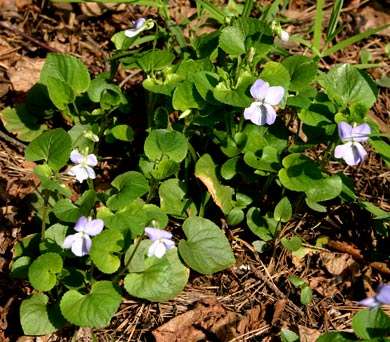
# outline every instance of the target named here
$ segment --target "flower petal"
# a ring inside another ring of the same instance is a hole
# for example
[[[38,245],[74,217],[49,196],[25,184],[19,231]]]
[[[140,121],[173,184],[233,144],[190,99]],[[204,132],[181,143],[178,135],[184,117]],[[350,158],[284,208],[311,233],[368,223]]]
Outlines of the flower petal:
[[[286,42],[290,41],[289,40],[289,33],[287,31],[283,30],[281,30],[280,35],[280,37],[281,41]]]
[[[86,169],[80,165],[75,165],[69,170],[68,174],[72,176],[75,176],[76,180],[81,183],[85,180],[89,178],[88,173]]]
[[[253,102],[249,107],[245,108],[244,113],[244,119],[249,120],[253,123],[257,125],[262,125],[266,122],[263,119],[262,121],[263,115],[261,107],[263,107],[261,103],[259,102]]]
[[[345,122],[340,122],[338,125],[338,132],[340,139],[344,142],[351,140],[352,134],[352,126]]]
[[[71,248],[71,247],[74,242],[76,238],[77,240],[77,234],[72,234],[68,236],[64,239],[63,246],[64,249],[68,249]]]
[[[362,124],[352,128],[351,137],[352,135],[353,140],[359,142],[363,142],[368,140],[368,137],[371,133],[371,129],[369,125],[365,123],[363,124]]]
[[[134,28],[137,29],[139,29],[143,27],[146,21],[146,19],[144,18],[140,18],[136,20],[134,24]]]
[[[84,216],[81,216],[77,221],[74,228],[77,232],[85,232],[85,229],[88,222],[88,218]]]
[[[346,144],[336,146],[334,154],[336,158],[342,158],[348,165],[352,166],[356,165],[361,162],[367,157],[367,153],[364,148],[361,144],[357,142],[354,143],[350,142],[344,143]]]
[[[266,104],[273,105],[278,105],[281,101],[284,95],[285,91],[285,90],[283,87],[279,86],[273,86],[268,88],[264,101]]]
[[[253,98],[257,100],[262,101],[265,97],[267,93],[269,86],[268,82],[266,82],[260,79],[259,79],[254,82],[250,89],[250,92]]]
[[[74,241],[72,245],[71,250],[75,255],[81,257],[87,255],[91,247],[92,243],[91,239],[86,235],[82,235],[80,234]]]
[[[374,298],[376,297],[370,297],[365,299],[364,299],[358,302],[361,305],[366,306],[372,308],[377,306],[381,304]]]
[[[150,227],[146,227],[144,231],[145,231],[145,233],[148,237],[150,240],[155,241],[161,239],[170,239],[172,238],[172,234],[169,232],[163,230]]]
[[[390,304],[390,285],[380,285],[377,291],[376,300],[382,304]]]
[[[90,236],[95,236],[99,234],[100,234],[104,227],[104,221],[100,219],[94,219],[92,220],[88,220],[85,227],[84,232]]]
[[[87,165],[92,166],[92,167],[97,165],[98,162],[97,159],[96,155],[92,154],[90,154],[86,157],[86,161]]]
[[[158,258],[162,258],[166,252],[167,249],[162,241],[158,240],[156,241],[154,241],[148,250],[148,254],[147,254],[149,257],[154,256]]]
[[[75,149],[71,151],[70,158],[71,161],[76,164],[80,164],[83,161],[84,157],[77,149]]]
[[[266,107],[265,121],[268,125],[272,125],[275,122],[276,118],[276,113],[274,109],[271,105],[265,104],[264,105],[265,109]]]
[[[162,239],[161,241],[163,242],[167,250],[171,249],[175,247],[175,245],[174,241],[173,241],[169,239]]]
[[[88,178],[93,179],[97,178],[96,177],[96,174],[94,170],[91,167],[87,166],[86,165],[85,169],[87,173],[88,177]]]

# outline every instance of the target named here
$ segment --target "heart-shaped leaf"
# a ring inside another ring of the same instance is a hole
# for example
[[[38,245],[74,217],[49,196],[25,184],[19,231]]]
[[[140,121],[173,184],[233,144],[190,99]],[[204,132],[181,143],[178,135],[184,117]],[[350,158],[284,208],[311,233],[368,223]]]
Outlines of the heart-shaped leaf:
[[[28,274],[29,280],[32,286],[36,289],[42,291],[48,291],[52,289],[56,284],[57,278],[56,274],[61,273],[63,266],[63,262],[61,256],[58,254],[52,252],[40,255],[37,259],[35,259],[29,268]]]
[[[211,221],[201,217],[190,217],[184,222],[183,227],[187,240],[181,240],[179,244],[179,251],[180,255],[189,266],[196,271],[203,274],[211,274],[220,271],[229,267],[235,263],[235,258],[229,243],[222,230]]]
[[[25,151],[25,158],[30,161],[38,161],[42,160],[46,161],[49,166],[55,170],[58,170],[65,165],[68,161],[72,146],[72,142],[70,137],[66,131],[62,128],[58,128],[45,132],[33,140],[27,147]]]
[[[66,322],[61,313],[57,304],[48,305],[48,297],[44,294],[38,293],[22,301],[20,308],[20,319],[23,331],[25,335],[47,335],[63,327]]]
[[[148,263],[153,263],[141,272],[137,273],[131,273],[126,276],[124,280],[124,284],[125,288],[130,295],[152,301],[162,302],[173,298],[183,290],[188,280],[189,274],[189,269],[182,264],[178,256],[176,247],[166,253],[163,258],[159,259],[154,257],[150,258],[146,257]],[[147,249],[145,248],[150,246],[150,241],[146,241],[148,242],[141,251],[145,253]],[[142,263],[142,259],[138,258],[138,262]]]
[[[113,210],[117,210],[121,209],[125,207],[132,201],[146,194],[149,190],[149,185],[147,180],[141,173],[133,171],[129,171],[122,174],[116,177],[112,182],[112,186],[118,190],[118,193],[110,197],[107,202],[108,207]]]
[[[106,230],[93,238],[92,242],[92,246],[89,252],[91,259],[96,266],[100,271],[104,273],[111,274],[118,270],[120,266],[120,258],[115,254],[122,250],[124,243],[123,235],[117,230]]]
[[[165,129],[159,129],[151,131],[145,142],[144,149],[146,155],[150,160],[157,161],[161,160],[165,156],[174,161],[180,163],[186,157],[188,149],[188,145],[186,137],[181,133],[177,131],[173,131]]]
[[[62,298],[60,304],[61,311],[64,317],[70,322],[81,327],[102,328],[108,325],[112,317],[116,312],[121,302],[122,298],[115,286],[109,281],[98,281],[92,285],[90,292],[88,294],[84,295],[75,290],[70,290],[65,293]]]

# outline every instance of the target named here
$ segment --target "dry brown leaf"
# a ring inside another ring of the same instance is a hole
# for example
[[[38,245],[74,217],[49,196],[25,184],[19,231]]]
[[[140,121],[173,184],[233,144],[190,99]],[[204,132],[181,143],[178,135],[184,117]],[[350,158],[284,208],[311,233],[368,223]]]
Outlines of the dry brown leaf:
[[[321,334],[321,332],[315,329],[312,329],[299,325],[299,332],[300,342],[315,342]]]
[[[217,299],[212,297],[199,303],[194,309],[177,316],[168,322],[153,331],[152,333],[156,340],[156,342],[187,342],[198,341],[207,338],[207,334],[214,335],[226,335],[227,327],[237,321],[239,317],[238,314],[226,310],[222,305],[217,302]]]
[[[378,4],[377,9],[373,6],[366,6],[360,11],[360,15],[364,17],[364,24],[361,29],[361,31],[365,31],[371,28],[374,28],[385,25],[390,23],[390,14],[386,12],[385,8],[384,8]],[[376,34],[386,36],[390,36],[390,28],[386,28],[386,29],[379,32]]]
[[[21,57],[21,59],[12,67],[8,70],[8,74],[14,89],[21,92],[27,92],[34,84],[38,82],[41,70],[44,63],[44,59],[36,58]]]
[[[384,274],[390,275],[390,269],[388,265],[382,262],[373,262],[369,264],[371,265],[370,266],[375,269]]]
[[[356,247],[355,246],[344,241],[337,241],[329,240],[327,244],[327,246],[338,251],[349,254],[356,260],[358,260],[358,261],[363,259],[363,256],[360,250]]]
[[[340,275],[350,268],[355,262],[352,257],[351,255],[344,253],[342,254],[326,252],[321,252],[320,254],[320,258],[323,264],[330,274],[335,275]]]
[[[328,279],[322,276],[317,276],[319,277],[311,277],[309,283],[310,287],[324,297],[326,297],[330,298],[336,295],[339,291],[337,284],[338,283],[332,283],[331,279]]]

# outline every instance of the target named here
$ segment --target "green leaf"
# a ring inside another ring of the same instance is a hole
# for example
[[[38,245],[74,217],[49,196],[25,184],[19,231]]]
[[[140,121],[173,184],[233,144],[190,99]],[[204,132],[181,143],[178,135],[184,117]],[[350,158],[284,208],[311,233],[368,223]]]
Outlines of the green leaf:
[[[194,204],[186,196],[187,191],[186,188],[185,183],[177,179],[168,179],[161,184],[159,188],[160,208],[167,214],[172,215],[178,217],[186,217],[189,213],[196,214],[196,208]]]
[[[219,47],[223,50],[228,54],[234,56],[238,56],[246,52],[245,45],[245,36],[239,28],[235,27],[225,27],[221,32],[219,39]]]
[[[0,117],[6,130],[16,135],[17,139],[27,142],[29,142],[35,139],[47,129],[47,126],[38,122],[38,118],[30,113],[25,105],[17,105],[15,108],[7,107],[0,112]]]
[[[203,101],[196,90],[194,83],[186,80],[186,81],[180,83],[176,88],[173,95],[172,102],[172,107],[176,110],[184,111],[188,109],[197,109],[201,108]]]
[[[268,241],[272,240],[275,235],[278,225],[277,221],[272,218],[266,216],[262,216],[259,208],[252,207],[248,210],[246,220],[248,226],[253,233],[264,241]]]
[[[124,245],[123,235],[118,230],[106,230],[101,233],[92,239],[92,246],[89,252],[90,257],[92,261],[100,271],[107,274],[111,274],[115,272],[119,269],[121,261],[117,254],[121,251]]]
[[[93,284],[89,293],[84,295],[75,290],[70,290],[63,295],[60,304],[61,311],[64,317],[70,322],[81,327],[98,328],[103,328],[109,324],[112,317],[117,311],[122,300],[122,297],[115,286],[109,281],[104,280],[96,282]]]
[[[319,82],[326,92],[330,99],[339,105],[344,108],[359,105],[363,106],[367,110],[375,103],[378,92],[376,85],[367,73],[354,67],[349,64],[341,64],[331,68],[327,74],[322,74],[319,80]]]
[[[42,160],[46,161],[49,166],[55,170],[58,170],[64,166],[68,161],[72,146],[71,138],[62,128],[58,128],[45,132],[33,140],[27,147],[25,151],[25,158],[30,161],[38,161]]]
[[[287,222],[291,219],[292,215],[292,207],[288,197],[283,197],[278,203],[275,208],[274,211],[274,218],[276,221]]]
[[[127,292],[133,296],[151,301],[162,302],[172,299],[178,295],[184,288],[188,281],[189,273],[189,269],[182,264],[178,256],[176,247],[166,253],[163,258],[159,259],[154,257],[148,258],[150,265],[140,272],[128,274],[124,280],[124,285]],[[147,245],[144,246],[151,246],[149,240]],[[145,253],[147,249],[143,248],[143,253]]]
[[[203,274],[211,274],[225,269],[231,266],[235,263],[234,255],[230,246],[229,242],[221,229],[210,220],[200,217],[190,217],[183,223],[183,229],[187,240],[180,240],[179,245],[179,252],[186,264],[196,271]]]
[[[382,309],[378,308],[373,309],[368,309],[362,310],[355,314],[352,320],[352,327],[356,335],[360,338],[369,340],[378,337],[388,336],[390,333],[390,319],[388,315],[384,313]]]
[[[81,327],[102,328],[108,325],[111,319],[118,309],[121,302],[122,298],[116,287],[109,281],[98,281],[93,284],[89,293],[84,295],[75,290],[70,290],[65,293],[62,298],[60,304],[61,311],[64,317],[71,323]]]
[[[270,61],[265,64],[259,78],[263,80],[268,82],[272,86],[282,86],[285,90],[285,99],[287,96],[287,90],[289,89],[290,81],[290,76],[289,72],[286,67],[282,64],[274,61]]]
[[[329,176],[323,175],[320,169],[316,163],[304,155],[296,153],[297,154],[291,154],[283,159],[283,164],[284,168],[279,171],[279,179],[284,187],[290,190],[305,192],[308,198],[312,202],[318,202],[332,199],[336,197],[341,193],[342,187],[342,181],[340,177],[336,175],[334,176]]]
[[[62,328],[66,322],[61,313],[57,304],[52,304],[48,305],[48,297],[44,294],[39,293],[33,295],[29,298],[22,301],[20,308],[20,319],[23,331],[25,335],[45,335],[50,334]]]
[[[151,226],[162,229],[168,225],[168,219],[169,221],[167,214],[159,207],[155,205],[151,204],[145,204],[142,209],[145,214],[147,218],[147,222],[146,222],[145,226]]]
[[[66,110],[68,104],[73,103],[75,99],[75,95],[71,87],[66,83],[60,79],[48,76],[46,80],[46,85],[48,89],[48,93],[51,100],[55,106],[61,110]]]
[[[50,84],[53,85],[53,81],[49,81],[50,78],[59,80],[59,83],[65,83],[73,92],[76,96],[79,95],[87,90],[90,84],[90,76],[87,68],[80,60],[70,55],[49,53],[46,59],[40,75],[40,82],[49,88],[49,95],[50,93]]]
[[[242,222],[245,217],[243,210],[237,207],[234,207],[229,213],[227,217],[227,221],[229,225],[233,225],[231,226],[237,225]]]
[[[125,207],[132,201],[146,194],[149,190],[149,185],[147,180],[141,173],[133,171],[129,171],[122,174],[116,177],[111,184],[114,188],[118,190],[118,193],[113,195],[107,200],[107,204],[109,208],[113,210],[117,210],[121,209]]]
[[[331,333],[326,333],[322,335],[318,338],[316,342],[355,342],[357,341],[355,335],[350,333],[338,332],[329,332]]]
[[[150,73],[151,71],[160,70],[167,66],[171,64],[175,58],[174,54],[166,50],[150,50],[136,60],[138,64],[146,73]]]
[[[29,280],[32,286],[36,289],[42,291],[48,291],[52,289],[56,284],[57,280],[57,274],[61,272],[63,267],[63,262],[61,256],[55,253],[47,253],[41,255],[36,259],[33,262],[29,268],[28,274]]]
[[[60,254],[63,253],[63,243],[67,234],[68,227],[57,223],[48,228],[45,232],[45,238],[40,244],[39,248],[42,253],[52,252]]]
[[[282,238],[281,241],[282,245],[291,252],[296,251],[300,249],[302,245],[302,239],[298,236],[294,236],[289,239],[287,238]]]
[[[300,342],[299,337],[297,334],[290,330],[286,329],[282,329],[280,334],[281,340],[281,342]]]
[[[292,275],[288,277],[288,280],[292,283],[294,287],[299,288],[306,286],[307,286],[306,282],[298,276]]]
[[[69,199],[59,199],[55,204],[53,208],[53,212],[58,219],[65,222],[76,222],[81,215],[80,216],[80,211],[78,207],[73,204]]]
[[[294,91],[298,91],[304,89],[309,86],[314,79],[317,73],[318,67],[316,63],[309,57],[296,55],[297,56],[291,56],[283,60],[282,64],[288,71],[290,75],[291,79],[289,89]]]
[[[186,137],[181,133],[177,131],[173,131],[165,129],[159,129],[151,131],[145,142],[144,149],[146,156],[151,160],[156,161],[161,160],[164,155],[176,162],[179,163],[186,157],[188,149],[188,143]]]
[[[222,166],[221,169],[221,175],[225,180],[229,180],[233,178],[237,173],[237,165],[240,159],[240,157],[229,158]]]
[[[210,155],[209,154],[205,154],[197,160],[195,167],[195,176],[202,181],[202,182],[206,187],[216,205],[221,209],[224,214],[228,214],[232,210],[233,206],[233,202],[232,198],[234,191],[231,187],[227,186],[221,185],[216,175],[216,167]]]
[[[56,192],[66,197],[70,197],[72,193],[70,189],[64,184],[60,181],[57,178],[53,173],[53,170],[46,164],[41,164],[43,165],[39,165],[35,166],[33,171],[35,175],[37,175],[41,183],[41,188]]]
[[[134,138],[134,132],[132,128],[128,125],[123,124],[121,125],[117,125],[113,127],[110,131],[113,136],[117,139],[123,141],[131,142]]]
[[[28,269],[31,263],[31,257],[27,256],[22,256],[13,261],[12,264],[10,274],[11,277],[14,278],[27,279],[28,275]]]
[[[248,89],[253,83],[255,79],[251,73],[245,72],[239,76],[236,86],[233,86],[225,81],[219,82],[213,90],[213,94],[216,100],[220,102],[231,106],[238,107],[247,107],[251,104],[252,100],[248,95]]]
[[[192,81],[195,86],[197,91],[204,100],[210,103],[214,104],[218,103],[214,97],[213,90],[219,82],[219,78],[217,74],[211,72],[205,71],[200,71],[196,73],[191,75]]]
[[[306,305],[310,304],[310,303],[312,300],[312,290],[309,286],[305,286],[301,289],[300,300],[301,304]]]

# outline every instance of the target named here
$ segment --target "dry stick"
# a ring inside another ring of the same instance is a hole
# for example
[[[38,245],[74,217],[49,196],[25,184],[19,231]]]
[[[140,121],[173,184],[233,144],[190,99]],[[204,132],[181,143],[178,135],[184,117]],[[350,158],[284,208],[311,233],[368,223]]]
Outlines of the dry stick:
[[[0,131],[0,138],[1,138],[10,143],[15,145],[23,150],[24,150],[26,146],[22,143],[14,138],[11,137],[4,133],[5,132]]]
[[[53,48],[46,44],[30,36],[16,28],[12,26],[10,26],[2,22],[0,22],[0,27],[7,30],[14,32],[14,33],[19,35],[46,50],[57,53],[61,53],[62,52],[58,50],[54,48]]]

